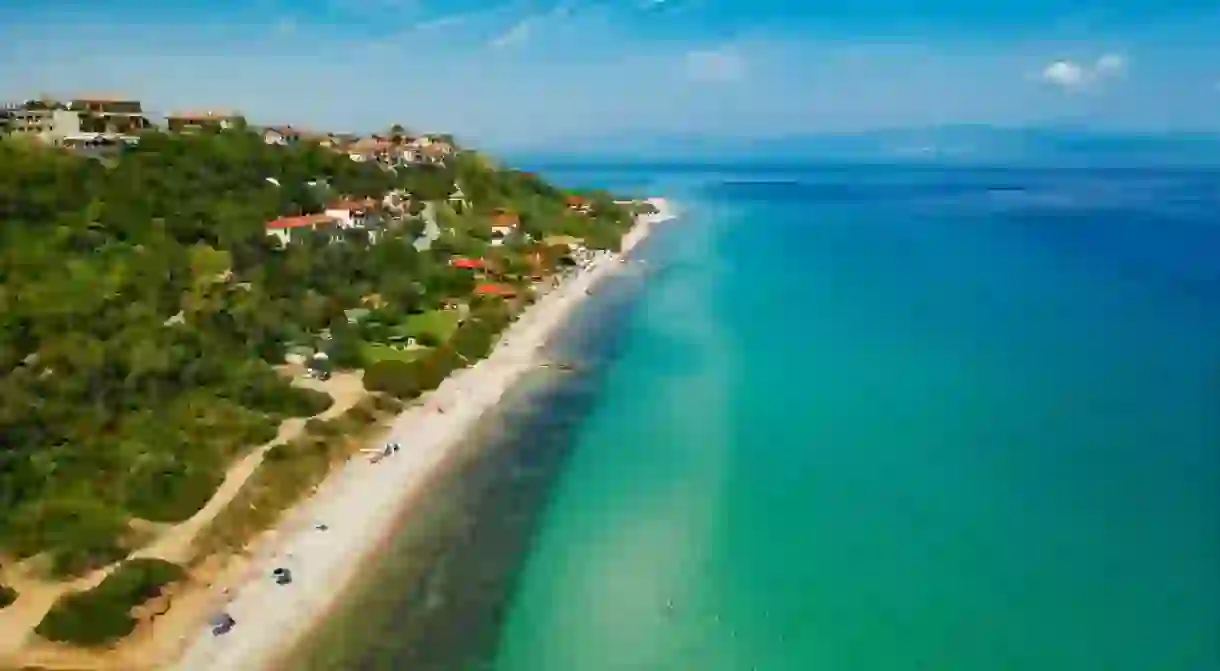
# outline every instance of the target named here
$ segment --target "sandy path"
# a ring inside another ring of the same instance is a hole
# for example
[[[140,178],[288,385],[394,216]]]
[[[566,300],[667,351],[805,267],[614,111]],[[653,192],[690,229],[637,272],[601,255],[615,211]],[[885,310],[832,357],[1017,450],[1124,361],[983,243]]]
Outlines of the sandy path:
[[[231,599],[214,594],[214,606],[231,614],[238,624],[231,632],[218,638],[202,630],[186,650],[177,667],[184,671],[241,671],[267,668],[323,615],[359,569],[361,560],[373,550],[448,454],[448,448],[461,439],[472,425],[508,391],[519,375],[537,366],[537,351],[587,295],[586,290],[619,267],[616,255],[601,255],[594,264],[536,302],[509,329],[488,358],[451,375],[419,405],[406,410],[394,421],[389,438],[403,443],[402,451],[374,465],[365,459],[353,459],[322,485],[313,497],[289,513],[279,525],[281,541],[265,549],[251,564],[250,580]],[[652,224],[672,217],[664,200],[653,199],[661,213],[645,217],[623,238],[623,251],[625,255],[649,234]],[[289,567],[295,578],[290,585],[278,586],[268,577],[272,567]],[[323,532],[312,527],[321,522],[329,527]],[[439,404],[444,413],[433,410]]]
[[[176,525],[147,546],[133,553],[133,557],[158,558],[177,563],[185,563],[194,556],[193,543],[199,532],[226,508],[261,464],[266,453],[274,446],[291,441],[303,433],[307,418],[291,418],[282,423],[274,440],[259,447],[230,467],[221,485],[204,507],[189,519]],[[334,398],[333,405],[316,417],[330,420],[342,414],[352,407],[367,394],[362,383],[363,371],[333,374],[329,381],[322,382],[312,378],[295,378],[294,385],[327,392]]]

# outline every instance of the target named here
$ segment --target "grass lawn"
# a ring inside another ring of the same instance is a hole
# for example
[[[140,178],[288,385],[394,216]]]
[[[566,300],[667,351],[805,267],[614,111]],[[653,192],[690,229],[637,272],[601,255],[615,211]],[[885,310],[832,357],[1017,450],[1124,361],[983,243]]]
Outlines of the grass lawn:
[[[459,314],[457,310],[434,310],[418,314],[409,315],[401,327],[405,335],[416,337],[426,333],[431,335],[439,342],[446,342],[452,336],[458,325]]]
[[[371,364],[383,360],[391,360],[410,361],[415,359],[427,352],[429,348],[419,347],[405,350],[401,349],[397,349],[381,343],[365,343],[363,346],[363,354],[366,361]]]

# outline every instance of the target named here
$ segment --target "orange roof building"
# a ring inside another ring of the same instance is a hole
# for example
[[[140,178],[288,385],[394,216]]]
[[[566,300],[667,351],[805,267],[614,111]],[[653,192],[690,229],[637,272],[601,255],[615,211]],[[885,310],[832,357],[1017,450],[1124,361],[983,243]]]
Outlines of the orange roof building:
[[[518,215],[503,208],[498,208],[491,214],[491,225],[494,227],[510,227],[515,228],[521,223]]]
[[[271,230],[285,230],[306,227],[312,227],[321,224],[325,224],[330,222],[331,218],[323,214],[311,214],[313,215],[289,216],[283,216],[271,221],[266,224],[266,229]]]
[[[483,259],[474,259],[463,257],[456,257],[451,259],[450,260],[449,265],[456,268],[469,269],[481,269],[485,267],[485,263]]]
[[[518,291],[513,287],[505,284],[493,283],[484,283],[476,286],[474,290],[474,294],[480,296],[496,296],[506,298],[516,297]]]

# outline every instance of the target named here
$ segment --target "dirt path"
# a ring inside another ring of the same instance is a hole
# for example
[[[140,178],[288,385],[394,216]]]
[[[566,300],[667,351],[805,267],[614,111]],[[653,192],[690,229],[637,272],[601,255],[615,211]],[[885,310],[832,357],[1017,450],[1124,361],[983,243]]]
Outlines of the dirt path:
[[[176,563],[184,563],[192,559],[194,554],[193,543],[195,538],[237,495],[262,462],[265,455],[273,446],[291,441],[303,433],[307,418],[291,418],[282,423],[275,439],[260,446],[229,468],[222,483],[205,506],[189,519],[172,527],[151,543],[133,553],[132,557],[157,558]],[[338,373],[326,382],[299,378],[295,385],[324,391],[335,397],[333,405],[317,417],[327,420],[339,416],[358,402],[365,394],[361,380],[362,373]]]
[[[303,433],[307,418],[292,418],[282,422],[275,439],[256,448],[229,468],[222,483],[206,504],[192,517],[178,524],[164,526],[165,530],[149,543],[133,552],[130,557],[157,558],[176,563],[185,563],[193,558],[193,540],[234,498],[260,465],[266,453],[275,445],[290,441]],[[30,571],[10,566],[0,574],[1,582],[11,585],[20,592],[17,601],[0,611],[0,667],[19,652],[36,627],[58,598],[68,591],[87,590],[97,585],[118,566],[116,562],[69,582],[47,582],[32,576]],[[326,382],[298,377],[293,380],[293,385],[327,392],[334,398],[334,404],[316,417],[327,419],[335,417],[352,407],[366,395],[362,382],[363,371],[351,373],[336,373]]]

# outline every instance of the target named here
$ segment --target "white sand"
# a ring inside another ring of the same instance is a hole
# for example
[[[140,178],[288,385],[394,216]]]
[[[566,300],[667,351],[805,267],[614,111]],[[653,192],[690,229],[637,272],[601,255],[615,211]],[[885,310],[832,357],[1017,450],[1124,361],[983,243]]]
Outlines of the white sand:
[[[586,290],[618,267],[616,255],[600,255],[594,264],[536,302],[508,329],[489,358],[454,373],[418,407],[410,408],[395,419],[389,439],[401,442],[402,450],[373,464],[363,455],[353,459],[325,482],[315,495],[287,514],[276,529],[278,539],[253,561],[249,581],[229,595],[229,604],[223,607],[238,623],[227,635],[214,636],[205,628],[190,642],[176,668],[185,671],[236,671],[264,669],[304,635],[331,606],[427,480],[476,421],[502,398],[519,376],[536,365],[538,350],[586,295]],[[652,225],[675,217],[664,198],[650,199],[660,212],[640,218],[622,242],[624,256],[649,235]],[[278,565],[291,569],[294,581],[285,587],[274,584],[269,573]],[[324,532],[312,527],[319,523],[329,526]],[[217,594],[217,604],[223,604],[226,597]],[[445,412],[434,410],[438,402]]]

